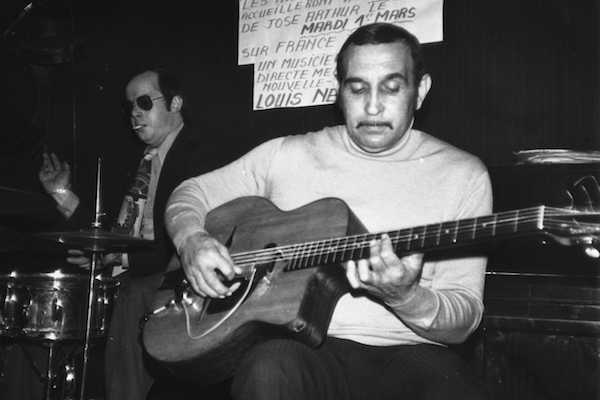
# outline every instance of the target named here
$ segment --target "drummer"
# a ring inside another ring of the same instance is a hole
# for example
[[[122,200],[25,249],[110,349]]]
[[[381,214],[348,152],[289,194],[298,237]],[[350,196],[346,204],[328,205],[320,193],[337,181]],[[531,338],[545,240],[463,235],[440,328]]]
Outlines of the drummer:
[[[124,196],[119,212],[112,214],[116,221],[112,228],[113,232],[152,240],[157,247],[157,251],[126,254],[106,254],[101,261],[102,266],[112,265],[116,271],[124,271],[119,277],[121,285],[110,327],[105,356],[106,395],[109,400],[122,399],[144,399],[154,380],[148,370],[139,338],[139,319],[148,311],[156,289],[174,253],[174,249],[165,229],[164,215],[167,199],[175,187],[184,180],[215,168],[222,155],[206,144],[205,139],[191,128],[186,113],[184,97],[177,79],[169,72],[158,69],[146,69],[134,74],[125,89],[125,101],[122,111],[129,120],[133,130],[141,142],[137,152],[132,152],[130,169],[126,171],[128,184],[123,187]],[[64,218],[64,229],[71,230],[90,228],[93,212],[80,201],[71,182],[71,167],[66,161],[61,162],[56,154],[44,154],[39,179],[47,193],[56,201],[58,209]],[[84,266],[89,264],[89,259],[77,250],[71,250],[67,262]]]

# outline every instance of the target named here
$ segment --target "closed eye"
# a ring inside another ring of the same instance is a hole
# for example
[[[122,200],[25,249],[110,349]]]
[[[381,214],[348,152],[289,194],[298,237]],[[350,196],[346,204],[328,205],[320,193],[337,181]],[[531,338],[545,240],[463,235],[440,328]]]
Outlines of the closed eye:
[[[367,85],[361,82],[352,82],[348,84],[349,90],[350,88],[351,93],[356,94],[360,94],[366,91],[366,89]]]
[[[393,81],[386,81],[382,86],[385,91],[396,93],[400,91],[402,86],[399,81],[395,80],[391,80]]]

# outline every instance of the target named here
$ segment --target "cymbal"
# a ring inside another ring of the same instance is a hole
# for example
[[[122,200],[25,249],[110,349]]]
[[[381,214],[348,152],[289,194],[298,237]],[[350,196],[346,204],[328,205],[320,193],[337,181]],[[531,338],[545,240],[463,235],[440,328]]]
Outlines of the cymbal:
[[[65,232],[51,232],[34,234],[33,237],[46,239],[61,243],[75,246],[92,251],[122,251],[127,250],[127,252],[157,249],[155,243],[149,240],[141,238],[118,234],[111,233],[98,228],[92,228],[88,230]]]
[[[25,245],[25,239],[23,238],[17,233],[7,228],[0,227],[0,253],[14,251],[22,249]]]
[[[8,215],[29,214],[53,212],[56,208],[54,201],[48,197],[11,188],[0,187],[0,215]]]

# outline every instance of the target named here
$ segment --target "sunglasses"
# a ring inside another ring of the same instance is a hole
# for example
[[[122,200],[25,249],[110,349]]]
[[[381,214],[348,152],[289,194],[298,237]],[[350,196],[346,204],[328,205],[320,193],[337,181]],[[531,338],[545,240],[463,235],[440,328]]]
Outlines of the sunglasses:
[[[165,96],[163,96],[152,98],[148,95],[143,95],[130,101],[125,101],[122,107],[122,113],[127,116],[131,115],[131,113],[136,104],[141,110],[147,111],[151,110],[153,106],[153,100],[161,99]]]

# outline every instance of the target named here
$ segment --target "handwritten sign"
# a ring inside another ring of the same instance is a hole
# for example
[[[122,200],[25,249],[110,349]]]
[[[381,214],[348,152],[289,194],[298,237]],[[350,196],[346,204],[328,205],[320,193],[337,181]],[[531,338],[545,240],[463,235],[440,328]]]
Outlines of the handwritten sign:
[[[402,26],[411,32],[423,43],[443,41],[443,0],[239,0],[239,40],[238,65],[254,64],[254,85],[253,110],[314,106],[334,103],[337,96],[337,84],[334,76],[337,53],[348,36],[358,27],[375,22],[387,22]]]

